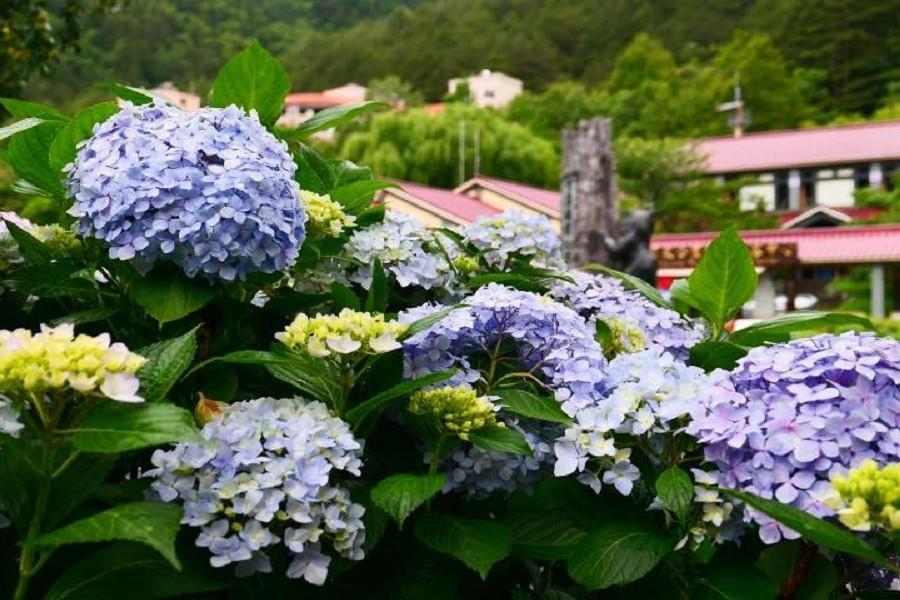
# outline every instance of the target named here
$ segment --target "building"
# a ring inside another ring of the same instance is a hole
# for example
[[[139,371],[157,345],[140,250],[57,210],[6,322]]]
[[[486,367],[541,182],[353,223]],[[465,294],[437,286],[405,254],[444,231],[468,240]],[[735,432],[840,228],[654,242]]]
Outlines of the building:
[[[170,105],[175,106],[185,111],[192,112],[198,110],[201,105],[201,99],[198,95],[180,90],[171,82],[166,81],[154,88],[145,90],[139,90]],[[119,99],[117,101],[120,106],[124,104],[125,100]]]
[[[698,140],[695,144],[696,150],[705,157],[705,171],[723,181],[750,177],[750,182],[738,191],[742,208],[753,209],[761,203],[767,211],[801,211],[818,205],[841,210],[854,207],[853,192],[861,187],[889,187],[891,175],[900,167],[900,120],[838,126],[746,134],[740,137],[721,137]]]
[[[479,107],[501,108],[506,106],[515,98],[523,92],[523,82],[518,79],[497,71],[492,71],[488,69],[483,69],[478,74],[460,78],[455,78],[448,81],[448,92],[453,95],[460,85],[464,83],[468,85],[470,97],[473,104]]]
[[[276,124],[281,127],[290,128],[296,127],[309,119],[318,112],[327,108],[364,102],[366,97],[367,87],[354,83],[350,83],[342,86],[325,90],[321,92],[300,92],[288,94],[285,99],[285,105],[283,111]],[[332,131],[328,137],[334,136]]]
[[[410,182],[396,181],[399,187],[382,190],[377,197],[377,202],[382,203],[388,208],[409,214],[417,218],[429,227],[437,227],[461,225],[471,222],[482,216],[492,216],[500,213],[501,209],[453,191]]]
[[[528,185],[492,177],[477,176],[468,180],[453,190],[455,194],[474,199],[499,211],[514,209],[529,213],[541,214],[547,217],[556,230],[560,231],[560,208],[561,204],[559,191],[543,189]]]

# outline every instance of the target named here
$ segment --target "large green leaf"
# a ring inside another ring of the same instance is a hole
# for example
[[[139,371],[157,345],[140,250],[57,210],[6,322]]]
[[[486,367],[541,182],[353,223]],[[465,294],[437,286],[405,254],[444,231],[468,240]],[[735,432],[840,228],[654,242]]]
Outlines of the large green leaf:
[[[78,311],[53,319],[49,321],[50,325],[55,326],[65,323],[71,323],[75,325],[86,324],[105,320],[113,316],[118,313],[120,309],[115,307],[105,308],[87,309],[82,311]]]
[[[670,467],[660,474],[655,482],[656,493],[663,505],[674,513],[680,521],[684,522],[692,505],[694,493],[694,487],[690,475],[679,467]]]
[[[4,140],[22,132],[23,132],[38,126],[47,121],[46,119],[35,117],[27,117],[0,128],[0,141]]]
[[[708,341],[697,344],[690,349],[690,361],[691,365],[702,368],[707,371],[711,371],[718,368],[729,370],[733,369],[740,358],[744,357],[748,353],[745,349],[730,342],[718,341]]]
[[[191,413],[183,408],[164,403],[125,404],[111,401],[103,401],[89,413],[87,417],[71,431],[73,435],[72,441],[76,448],[86,452],[107,453],[116,453],[178,441],[196,439],[198,435]]]
[[[389,284],[381,260],[376,257],[372,263],[373,274],[371,284],[365,301],[364,310],[368,312],[383,312],[387,309],[388,301]]]
[[[689,277],[690,292],[696,306],[713,327],[714,339],[721,333],[724,324],[753,296],[757,282],[757,276],[750,250],[738,235],[736,228],[730,227],[711,243]]]
[[[95,125],[104,121],[121,110],[115,102],[105,102],[90,107],[80,112],[58,133],[49,149],[49,159],[51,168],[61,177],[63,167],[74,161],[77,153],[77,147],[80,142],[91,137]]]
[[[465,306],[465,304],[458,304],[443,308],[421,318],[409,324],[406,330],[400,337],[401,341],[407,339],[422,331],[427,330],[441,321],[453,311]]]
[[[790,333],[797,331],[813,330],[825,327],[841,327],[848,326],[870,331],[875,328],[870,320],[864,317],[847,313],[835,313],[811,311],[809,312],[794,312],[756,323],[733,333],[730,338],[733,343],[744,346],[757,346],[769,342],[780,342],[787,341],[790,337]]]
[[[473,519],[459,516],[431,512],[423,514],[416,519],[415,534],[420,541],[430,548],[458,559],[485,578],[493,565],[509,555],[512,545],[511,531],[504,525],[495,521]]]
[[[538,560],[564,560],[570,558],[587,532],[561,510],[542,511],[512,512],[504,520],[512,533],[513,554],[522,558]]]
[[[722,493],[739,500],[790,528],[809,540],[833,550],[848,553],[885,566],[891,565],[880,552],[852,533],[830,522],[814,517],[808,513],[789,505],[783,504],[774,500],[765,499],[751,493],[727,488],[716,488]]]
[[[362,308],[360,300],[350,287],[340,282],[334,281],[331,286],[331,295],[333,300],[334,306],[337,311],[347,308],[358,311]]]
[[[178,597],[188,594],[210,592],[227,588],[232,581],[208,565],[208,561],[197,555],[192,561],[182,557],[183,569],[179,572],[154,551],[144,545],[126,542],[118,542],[99,550],[76,562],[56,580],[44,596],[46,600],[155,600]]]
[[[468,439],[474,445],[485,450],[500,452],[507,452],[529,456],[533,454],[532,450],[523,434],[508,427],[494,425],[480,428],[469,432]]]
[[[328,194],[334,186],[334,175],[332,169],[321,155],[308,145],[301,144],[294,154],[294,158],[297,165],[296,178],[302,189],[321,194]]]
[[[119,505],[30,540],[26,545],[38,548],[54,548],[62,545],[120,540],[138,542],[149,546],[158,552],[175,568],[180,570],[180,563],[175,552],[175,538],[179,530],[182,511],[178,505],[160,502],[138,502]]]
[[[620,280],[629,288],[638,291],[654,303],[664,308],[673,309],[673,307],[662,295],[657,288],[643,280],[627,273],[621,272],[601,264],[591,263],[583,267],[584,270],[593,270],[600,271],[608,275]]]
[[[154,97],[145,89],[117,83],[108,83],[101,86],[103,88],[111,92],[120,98],[138,106],[150,104],[154,101]]]
[[[779,588],[773,580],[764,572],[750,564],[733,562],[714,564],[702,569],[700,581],[700,588],[693,597],[699,600],[773,600],[778,597]],[[797,598],[807,598],[802,595]]]
[[[354,215],[359,215],[370,205],[376,192],[383,189],[398,187],[395,183],[387,181],[373,180],[359,180],[331,190],[330,195],[331,199],[341,204],[347,213]]]
[[[16,223],[6,220],[5,222],[10,235],[15,241],[26,263],[30,265],[48,265],[52,260],[52,255],[50,249],[42,242],[26,231],[20,228]]]
[[[389,389],[379,393],[354,407],[346,413],[345,418],[356,428],[361,427],[367,420],[375,418],[395,400],[403,398],[420,389],[445,381],[455,374],[454,370],[426,374],[417,378],[399,383]]]
[[[819,551],[818,547],[801,540],[784,540],[766,548],[760,553],[755,566],[769,576],[779,588],[783,589],[786,584],[793,579],[792,585],[795,586],[794,597],[806,600],[829,600],[840,583],[841,577],[836,565]],[[807,570],[804,578],[793,578],[795,567]]]
[[[441,473],[435,474],[405,474],[401,473],[389,477],[381,481],[372,488],[370,496],[373,503],[391,516],[397,523],[401,527],[408,516],[420,506],[441,491],[446,481],[446,475]]]
[[[197,347],[196,335],[197,327],[180,336],[174,338],[157,342],[136,352],[148,360],[140,369],[137,374],[141,382],[140,392],[147,402],[156,402],[162,400],[190,365],[193,360]]]
[[[641,578],[652,570],[672,548],[670,541],[650,526],[641,522],[615,521],[604,524],[589,532],[577,547],[567,564],[570,576],[591,591],[629,583]]]
[[[173,273],[168,270],[161,271],[155,270],[148,275],[133,282],[129,291],[131,298],[149,314],[161,323],[178,320],[200,309],[215,297],[215,292],[206,284],[188,278],[178,273]]]
[[[56,110],[46,106],[33,102],[11,98],[0,98],[0,103],[15,119],[38,118],[45,120],[51,120],[68,121],[68,117]]]
[[[291,86],[286,72],[279,62],[255,40],[244,50],[233,57],[217,74],[210,96],[210,105],[216,107],[224,107],[234,104],[247,111],[256,110],[261,122],[266,125],[270,125],[276,121],[282,112],[285,98]]]
[[[500,403],[506,411],[531,418],[567,424],[571,423],[572,419],[562,411],[560,404],[553,396],[537,395],[527,391],[516,389],[499,389],[492,393],[500,397]]]
[[[7,159],[17,176],[31,184],[49,196],[61,200],[66,196],[60,180],[60,173],[51,167],[49,158],[51,145],[58,132],[66,125],[60,121],[46,121],[38,125],[14,136],[10,139],[7,154]]]
[[[379,102],[366,102],[327,108],[317,113],[310,119],[302,123],[294,130],[284,136],[286,139],[297,140],[305,139],[315,133],[342,125],[364,114],[377,110],[388,108],[387,104]]]

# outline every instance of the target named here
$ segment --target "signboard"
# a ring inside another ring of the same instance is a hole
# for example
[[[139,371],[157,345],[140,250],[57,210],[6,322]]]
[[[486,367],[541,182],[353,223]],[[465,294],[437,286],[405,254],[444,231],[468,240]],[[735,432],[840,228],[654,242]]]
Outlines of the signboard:
[[[797,263],[797,243],[761,243],[748,245],[756,266],[767,267],[788,266]],[[706,247],[695,246],[691,247],[665,247],[654,249],[658,262],[658,268],[662,269],[677,268],[694,268],[703,255]]]

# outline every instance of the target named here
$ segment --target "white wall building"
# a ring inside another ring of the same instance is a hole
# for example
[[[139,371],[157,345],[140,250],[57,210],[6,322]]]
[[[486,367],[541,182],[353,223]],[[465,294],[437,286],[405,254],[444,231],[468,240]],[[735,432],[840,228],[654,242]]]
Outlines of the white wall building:
[[[512,100],[523,92],[523,81],[500,72],[483,69],[480,73],[462,78],[455,78],[448,81],[448,91],[452,94],[457,91],[458,86],[464,82],[468,84],[472,103],[479,107],[493,107],[498,108],[507,106]]]

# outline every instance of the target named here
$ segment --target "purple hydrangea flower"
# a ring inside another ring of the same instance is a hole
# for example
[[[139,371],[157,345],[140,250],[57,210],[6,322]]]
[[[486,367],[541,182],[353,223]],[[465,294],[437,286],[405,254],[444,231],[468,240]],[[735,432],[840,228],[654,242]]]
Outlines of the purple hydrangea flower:
[[[551,290],[551,295],[559,301],[571,307],[584,317],[592,321],[601,320],[622,320],[635,325],[643,332],[648,348],[665,351],[682,361],[687,361],[690,348],[705,338],[704,328],[686,319],[674,311],[658,306],[637,291],[626,289],[620,280],[601,274],[590,274],[578,271],[572,271],[567,274],[574,279],[575,283],[561,282]]]
[[[465,306],[455,310],[435,325],[405,340],[405,375],[410,378],[437,371],[458,368],[459,374],[440,385],[494,385],[473,365],[504,342],[512,342],[519,370],[529,372],[553,394],[567,413],[574,416],[580,409],[602,402],[606,390],[604,372],[607,363],[590,327],[573,311],[548,298],[490,283],[465,300]],[[532,459],[464,447],[450,458],[449,489],[463,488],[470,491],[509,490],[532,483],[540,474],[543,465],[554,460],[549,445],[561,433],[558,427],[550,428],[512,419],[501,411],[501,419],[525,431],[535,454]],[[412,322],[440,308],[425,305],[400,316],[402,322]]]
[[[484,216],[463,228],[461,232],[466,243],[471,243],[479,249],[485,251],[484,257],[491,266],[498,269],[506,269],[510,258],[517,256],[530,258],[535,266],[563,269],[564,265],[560,235],[553,228],[548,218],[544,215],[530,214],[515,210],[509,210],[495,216]]]
[[[732,372],[718,371],[711,375],[712,384],[699,395],[687,431],[705,445],[705,458],[719,467],[721,484],[795,506],[819,517],[834,515],[826,502],[833,492],[829,480],[834,474],[844,474],[867,458],[882,464],[898,461],[900,450],[900,341],[851,332],[840,335],[824,335],[751,350]],[[797,534],[749,508],[745,514],[760,524],[760,537],[769,544]]]
[[[251,272],[281,272],[295,261],[304,238],[306,217],[294,178],[296,167],[285,144],[266,131],[252,110],[249,116],[235,106],[221,109],[206,108],[190,113],[158,103],[146,106],[127,105],[117,114],[95,127],[93,136],[82,144],[74,162],[66,167],[69,191],[75,200],[69,212],[77,218],[77,233],[94,236],[108,244],[110,258],[135,261],[139,268],[148,269],[160,257],[177,263],[188,275],[227,280],[242,279]]]
[[[301,577],[318,586],[324,583],[330,558],[321,548],[327,535],[336,553],[351,560],[362,560],[365,531],[362,519],[364,507],[351,501],[349,492],[336,481],[339,471],[360,476],[362,448],[345,422],[333,416],[323,403],[291,399],[264,398],[227,405],[220,416],[206,424],[201,432],[203,442],[182,442],[170,450],[157,450],[152,457],[153,468],[146,475],[156,479],[150,486],[162,501],[183,503],[184,511],[182,523],[201,529],[195,545],[208,548],[214,568],[234,563],[239,576],[272,570],[265,548],[283,543],[294,559],[288,568],[288,577]]]

